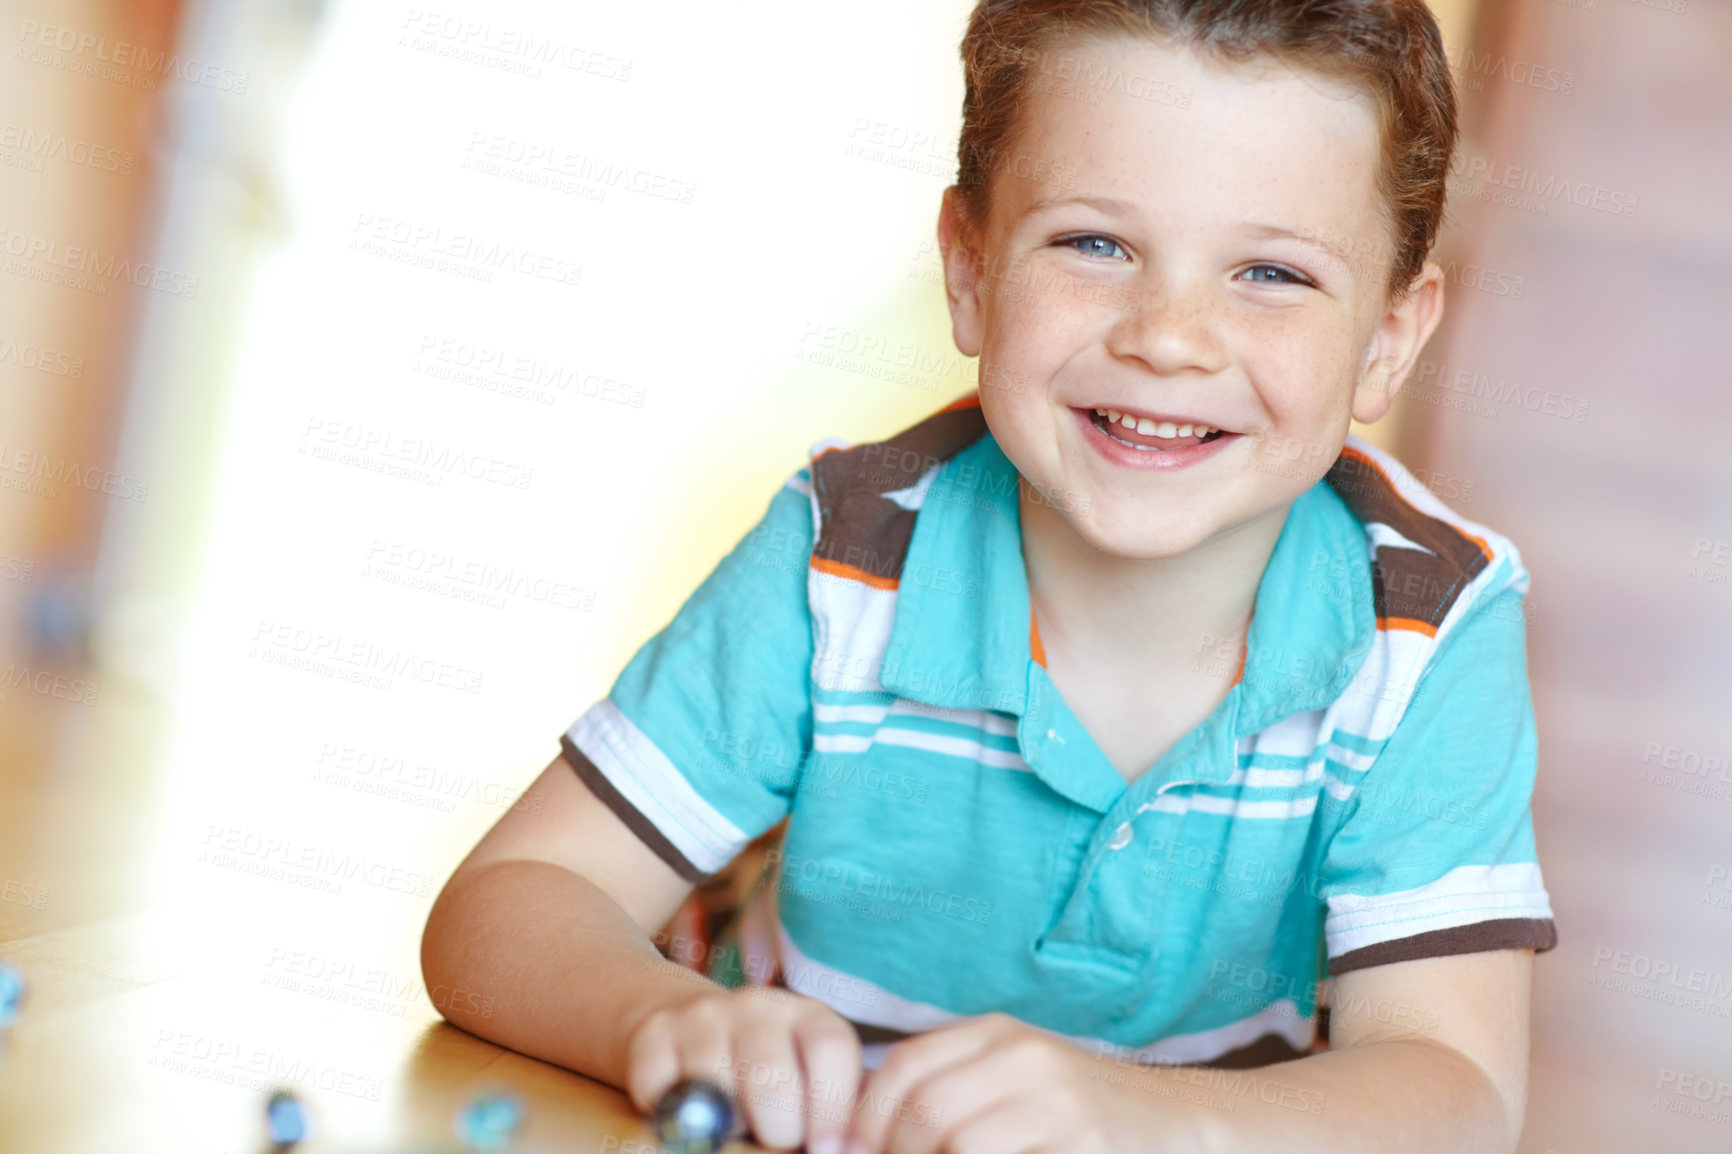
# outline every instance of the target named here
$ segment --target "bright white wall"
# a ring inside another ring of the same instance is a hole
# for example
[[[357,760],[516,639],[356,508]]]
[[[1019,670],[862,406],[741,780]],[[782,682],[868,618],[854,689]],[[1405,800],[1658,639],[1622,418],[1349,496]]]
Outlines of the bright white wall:
[[[222,421],[207,555],[181,652],[166,837],[173,894],[201,908],[270,897],[299,943],[327,935],[391,970],[414,966],[415,929],[448,869],[555,752],[557,738],[753,522],[814,440],[883,436],[969,390],[972,368],[951,346],[931,244],[940,193],[953,174],[964,0],[897,0],[870,10],[803,2],[658,4],[444,3],[433,18],[409,6],[332,2],[287,108],[273,169],[248,174],[282,223],[244,300]],[[351,880],[337,897],[295,883],[292,857],[348,853],[432,883],[425,896]],[[434,663],[477,693],[398,672],[377,688],[336,676],[367,652]],[[424,449],[488,463],[495,481],[427,465],[437,485],[375,470]],[[527,583],[480,603],[407,586],[420,576],[468,589],[505,573]],[[520,359],[556,371],[543,403],[503,389]],[[839,344],[873,343],[838,367],[809,360],[832,329]],[[510,70],[530,37],[579,67],[542,59],[536,75]],[[884,379],[911,356],[927,368],[906,380]],[[489,260],[507,249],[549,277]],[[319,449],[350,449],[350,461],[320,459]],[[608,184],[607,167],[643,175]]]

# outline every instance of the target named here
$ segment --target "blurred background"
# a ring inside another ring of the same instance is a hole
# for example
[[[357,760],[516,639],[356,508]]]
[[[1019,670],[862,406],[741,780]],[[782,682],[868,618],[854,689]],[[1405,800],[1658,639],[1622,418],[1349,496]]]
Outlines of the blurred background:
[[[888,0],[871,8],[762,0],[635,5],[456,0],[435,7],[339,0],[5,0],[0,10],[0,955],[30,977],[31,997],[0,1058],[0,1144],[10,1151],[200,1149],[180,1119],[243,1136],[259,1107],[235,1068],[301,1078],[332,1130],[360,1143],[418,1133],[427,1104],[494,1058],[438,1035],[416,963],[420,924],[449,870],[556,752],[557,738],[749,526],[815,440],[883,437],[973,388],[975,367],[951,345],[933,236],[939,196],[954,174],[965,0]],[[1732,1151],[1732,360],[1732,3],[1713,0],[1438,0],[1465,114],[1444,242],[1449,314],[1392,417],[1371,430],[1450,505],[1516,540],[1534,576],[1527,625],[1542,749],[1535,828],[1562,942],[1538,961],[1527,1153]]]

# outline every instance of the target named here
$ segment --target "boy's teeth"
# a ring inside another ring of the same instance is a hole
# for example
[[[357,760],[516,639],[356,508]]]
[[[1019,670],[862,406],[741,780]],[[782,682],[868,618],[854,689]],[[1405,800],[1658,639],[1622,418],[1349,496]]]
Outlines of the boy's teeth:
[[[1203,424],[1177,424],[1165,421],[1157,422],[1147,418],[1138,418],[1133,415],[1110,409],[1095,409],[1095,413],[1105,418],[1109,424],[1120,424],[1141,434],[1168,438],[1196,436],[1202,437],[1218,430]]]

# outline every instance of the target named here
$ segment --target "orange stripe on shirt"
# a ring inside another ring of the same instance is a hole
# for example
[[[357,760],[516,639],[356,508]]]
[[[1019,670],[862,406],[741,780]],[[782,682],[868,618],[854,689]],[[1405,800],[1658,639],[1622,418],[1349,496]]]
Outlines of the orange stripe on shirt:
[[[895,591],[899,584],[898,578],[877,576],[861,569],[830,560],[813,557],[810,563],[811,568],[836,577],[866,584],[875,588]]]
[[[1377,628],[1387,631],[1392,630],[1403,630],[1417,632],[1435,638],[1437,631],[1437,627],[1423,620],[1401,617],[1377,617],[1376,622]]]
[[[1030,642],[1031,656],[1035,663],[1044,669],[1046,665],[1046,657],[1043,644],[1041,640],[1032,607],[1031,606],[1030,623]]]
[[[943,407],[933,415],[970,408],[980,407],[980,396],[977,390]]]

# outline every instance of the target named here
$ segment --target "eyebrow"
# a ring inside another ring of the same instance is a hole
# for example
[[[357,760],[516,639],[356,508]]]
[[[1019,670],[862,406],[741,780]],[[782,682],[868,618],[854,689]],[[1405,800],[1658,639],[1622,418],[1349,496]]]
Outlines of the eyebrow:
[[[1240,227],[1240,232],[1253,239],[1289,239],[1303,243],[1318,250],[1328,258],[1344,268],[1351,274],[1354,270],[1354,262],[1349,254],[1342,254],[1328,239],[1320,235],[1260,222],[1245,222]]]
[[[1326,248],[1329,248],[1327,241],[1319,235],[1264,223],[1246,222],[1239,227],[1241,232],[1255,239],[1292,239]]]
[[[1137,206],[1131,202],[1111,197],[1085,196],[1071,196],[1037,201],[1026,208],[1017,218],[1018,222],[1040,213],[1059,208],[1077,205],[1094,208],[1106,214],[1120,213],[1127,214],[1136,212]]]

